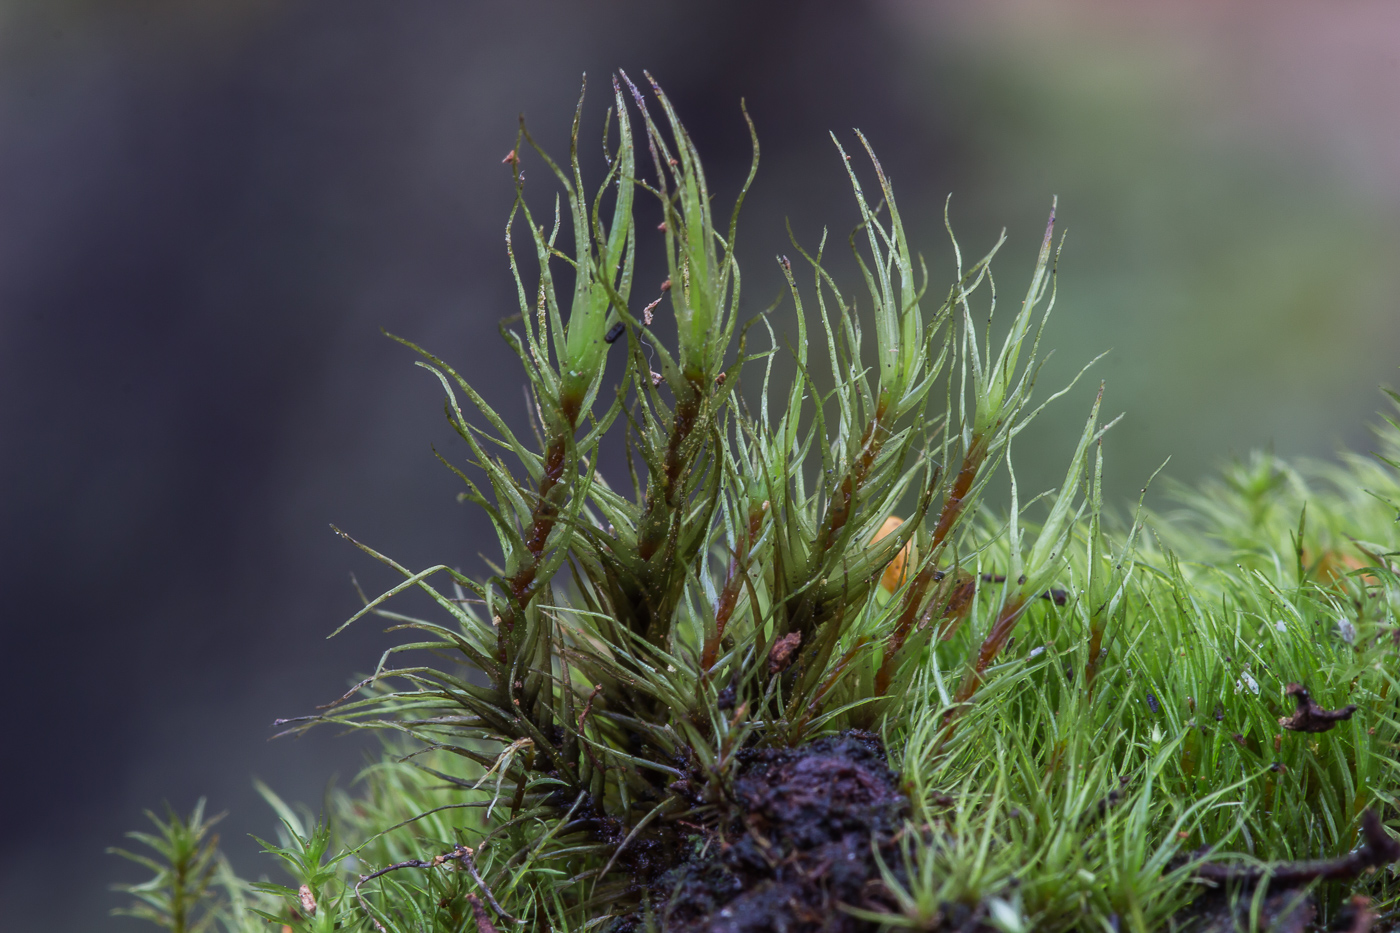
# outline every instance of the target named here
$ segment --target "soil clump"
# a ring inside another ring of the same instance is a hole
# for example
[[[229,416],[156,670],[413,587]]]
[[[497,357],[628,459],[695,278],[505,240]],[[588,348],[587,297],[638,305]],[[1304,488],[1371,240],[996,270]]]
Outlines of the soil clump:
[[[849,914],[840,905],[884,909],[876,849],[888,866],[898,862],[893,843],[908,804],[876,735],[853,730],[793,749],[753,749],[742,753],[731,814],[717,834],[697,839],[696,851],[662,881],[672,892],[659,917],[666,933],[817,933],[852,933],[875,929],[876,925]]]

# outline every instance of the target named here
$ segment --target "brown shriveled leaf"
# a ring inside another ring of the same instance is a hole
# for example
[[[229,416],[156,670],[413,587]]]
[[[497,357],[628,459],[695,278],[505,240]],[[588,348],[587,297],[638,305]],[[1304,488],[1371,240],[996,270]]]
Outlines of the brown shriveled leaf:
[[[775,674],[787,668],[801,643],[802,637],[800,632],[792,632],[774,642],[769,654],[768,669],[770,674]]]
[[[1338,721],[1349,720],[1358,707],[1354,704],[1335,710],[1327,710],[1319,706],[1311,697],[1305,686],[1299,683],[1290,683],[1284,693],[1295,698],[1297,709],[1293,715],[1279,718],[1278,723],[1286,729],[1299,732],[1319,733],[1331,730]]]

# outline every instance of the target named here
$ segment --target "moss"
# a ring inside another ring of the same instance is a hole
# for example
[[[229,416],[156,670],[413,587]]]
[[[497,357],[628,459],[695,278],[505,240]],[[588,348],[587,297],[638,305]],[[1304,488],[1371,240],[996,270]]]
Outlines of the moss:
[[[647,94],[622,75],[613,83],[609,169],[597,189],[586,189],[575,146],[561,167],[521,135],[507,162],[518,192],[507,242],[521,313],[502,325],[535,400],[535,444],[521,439],[455,368],[404,340],[445,391],[447,417],[464,442],[463,497],[489,514],[502,550],[495,574],[479,581],[441,565],[414,571],[355,541],[404,578],[349,621],[376,614],[410,635],[337,704],[284,725],[293,732],[329,723],[384,732],[387,751],[316,829],[267,792],[284,823],[276,854],[294,882],[251,889],[230,875],[194,894],[229,931],[273,920],[299,930],[624,929],[1162,929],[1218,923],[1328,928],[1386,917],[1400,895],[1382,843],[1396,817],[1397,696],[1396,427],[1383,431],[1383,458],[1301,468],[1262,455],[1228,469],[1218,483],[1180,493],[1180,512],[1115,520],[1102,504],[1101,387],[1058,489],[1024,501],[1015,480],[1013,442],[1048,401],[1035,397],[1041,334],[1055,297],[1054,211],[1023,299],[993,335],[992,250],[966,266],[956,239],[957,281],[934,297],[906,239],[892,184],[862,136],[863,169],[839,146],[863,220],[849,240],[863,274],[859,301],[824,270],[826,240],[779,259],[796,313],[794,384],[775,384],[770,361],[784,345],[765,314],[741,324],[736,207],[722,226],[696,149],[660,87]],[[637,240],[655,236],[666,256],[660,298],[642,306],[632,298]],[[552,227],[531,213],[522,165],[538,156],[561,191]],[[428,593],[441,615],[428,620],[399,614],[391,598],[411,588]],[[1006,467],[1011,507],[1002,517],[982,503],[989,481]],[[657,198],[665,223],[643,232],[633,218],[635,195]],[[651,329],[663,301],[677,320],[670,346]],[[625,462],[629,483],[599,474],[599,463]],[[1364,837],[1369,861],[1347,855]]]

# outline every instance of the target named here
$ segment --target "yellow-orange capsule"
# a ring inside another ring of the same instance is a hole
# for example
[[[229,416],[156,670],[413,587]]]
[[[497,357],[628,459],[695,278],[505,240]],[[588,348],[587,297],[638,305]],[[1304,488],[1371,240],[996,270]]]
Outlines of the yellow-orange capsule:
[[[912,543],[911,538],[884,569],[880,582],[882,588],[892,595],[904,582]],[[898,531],[903,526],[903,520],[893,516],[888,517],[872,538],[872,544]]]

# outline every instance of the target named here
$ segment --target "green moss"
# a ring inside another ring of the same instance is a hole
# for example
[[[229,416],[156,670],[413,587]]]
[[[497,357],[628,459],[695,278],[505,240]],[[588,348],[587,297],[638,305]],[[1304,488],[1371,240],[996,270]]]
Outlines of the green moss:
[[[1059,488],[1024,502],[1014,479],[1012,443],[1045,403],[1034,398],[1040,335],[1055,296],[1053,214],[1025,296],[993,340],[991,253],[966,267],[955,239],[959,281],[936,300],[906,239],[891,184],[863,137],[868,169],[845,157],[864,223],[849,238],[865,280],[858,301],[823,270],[824,241],[780,260],[797,311],[795,384],[774,385],[769,362],[784,344],[762,315],[741,324],[735,209],[720,227],[696,150],[659,87],[649,99],[622,76],[609,114],[616,141],[602,185],[586,190],[575,147],[566,170],[539,153],[563,190],[550,227],[537,223],[524,194],[525,131],[510,161],[519,193],[508,239],[521,313],[502,326],[536,401],[535,444],[520,438],[454,368],[414,346],[446,392],[446,415],[465,443],[462,497],[487,510],[502,547],[497,573],[478,581],[441,565],[415,571],[355,542],[405,577],[351,620],[378,614],[410,637],[323,715],[287,722],[293,732],[323,723],[384,731],[387,751],[315,831],[268,792],[284,821],[277,854],[295,883],[250,891],[230,877],[210,921],[243,931],[274,917],[295,929],[596,928],[617,917],[644,924],[665,908],[667,868],[724,835],[740,811],[732,789],[747,747],[794,747],[851,727],[880,732],[910,803],[902,830],[882,845],[869,899],[840,909],[877,927],[932,929],[965,921],[1001,929],[1165,929],[1190,923],[1202,864],[1338,858],[1355,848],[1363,811],[1396,818],[1396,521],[1398,429],[1382,432],[1390,458],[1299,468],[1259,455],[1202,489],[1181,491],[1179,512],[1110,522],[1101,504],[1100,389]],[[1309,890],[1326,925],[1356,889],[1387,911],[1398,897],[1391,868]],[[646,234],[664,243],[667,279],[656,303],[632,299],[636,240]],[[1355,704],[1355,715],[1323,733],[1284,729],[1296,681],[1327,709]],[[390,598],[407,589],[425,590],[442,610],[435,620],[397,614]],[[1009,515],[981,507],[982,491],[1003,465],[1012,477]],[[632,219],[636,193],[659,200],[664,230],[640,232]],[[651,328],[661,303],[675,315],[678,341],[670,348]],[[169,911],[153,918],[172,930],[194,929]],[[597,467],[626,461],[627,483]],[[859,179],[874,175],[873,205]]]

